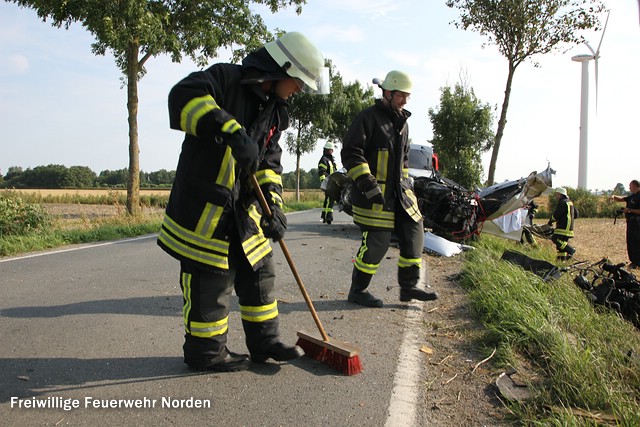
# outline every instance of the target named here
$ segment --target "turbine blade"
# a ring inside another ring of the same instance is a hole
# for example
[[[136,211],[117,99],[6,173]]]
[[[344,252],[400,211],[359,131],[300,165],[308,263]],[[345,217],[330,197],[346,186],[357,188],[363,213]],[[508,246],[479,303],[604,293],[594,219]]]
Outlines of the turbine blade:
[[[588,44],[589,43],[585,41],[584,44],[585,42],[585,44],[591,52],[594,58],[596,57],[596,51],[594,51],[592,47]]]
[[[599,44],[597,49],[594,55],[596,58],[599,57],[600,47],[602,43],[609,19],[610,11],[609,11],[607,15],[607,16],[603,30]]]

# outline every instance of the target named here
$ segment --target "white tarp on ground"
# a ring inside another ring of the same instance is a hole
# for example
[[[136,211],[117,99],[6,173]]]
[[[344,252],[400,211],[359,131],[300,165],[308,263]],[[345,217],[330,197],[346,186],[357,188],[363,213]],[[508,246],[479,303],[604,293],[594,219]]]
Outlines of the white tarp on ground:
[[[450,257],[458,254],[465,250],[473,249],[473,247],[471,246],[455,243],[434,234],[430,232],[426,232],[424,236],[424,249],[426,250],[443,256]]]

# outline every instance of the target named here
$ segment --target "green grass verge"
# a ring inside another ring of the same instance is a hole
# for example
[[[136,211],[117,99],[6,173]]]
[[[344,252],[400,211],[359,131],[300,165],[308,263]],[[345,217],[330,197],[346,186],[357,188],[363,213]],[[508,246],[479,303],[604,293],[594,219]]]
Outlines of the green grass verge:
[[[528,402],[510,405],[513,412],[528,425],[601,425],[602,419],[575,415],[579,410],[614,414],[618,425],[640,426],[640,333],[629,323],[622,320],[614,313],[603,309],[595,309],[576,285],[570,272],[565,272],[560,279],[547,283],[518,266],[499,260],[505,248],[513,249],[514,242],[483,235],[475,250],[466,255],[462,273],[462,284],[468,289],[473,309],[486,328],[483,344],[490,348],[498,348],[493,361],[500,367],[513,367],[530,379],[534,398]],[[547,248],[536,249],[519,246],[519,250],[534,258],[553,262],[554,253]]]
[[[25,253],[45,250],[67,245],[113,240],[155,233],[159,232],[162,221],[162,214],[142,216],[137,218],[130,216],[125,213],[111,218],[103,219],[89,220],[77,228],[67,228],[62,221],[52,221],[51,226],[42,227],[20,235],[4,235],[0,237],[0,256],[14,256]],[[322,207],[322,201],[320,197],[312,194],[299,202],[292,200],[286,200],[285,212],[292,212]]]
[[[149,218],[133,220],[124,216],[121,218],[113,219],[108,222],[96,223],[89,228],[77,229],[54,229],[42,230],[18,236],[13,235],[0,238],[0,256],[13,256],[25,253],[46,250],[68,245],[103,241],[114,240],[159,232],[162,218]]]

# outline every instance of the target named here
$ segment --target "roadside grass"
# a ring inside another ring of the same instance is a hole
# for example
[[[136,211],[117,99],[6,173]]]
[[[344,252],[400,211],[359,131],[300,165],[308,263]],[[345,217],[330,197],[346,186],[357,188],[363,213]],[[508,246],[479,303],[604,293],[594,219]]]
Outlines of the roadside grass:
[[[39,218],[40,226],[31,228],[21,233],[0,233],[0,256],[14,256],[25,253],[46,250],[68,245],[113,240],[156,233],[160,230],[164,212],[157,210],[137,216],[128,215],[124,206],[125,200],[116,192],[108,192],[100,195],[92,194],[42,195],[38,193],[20,193],[9,191],[2,194],[2,200],[20,200],[20,206],[32,206],[40,214],[42,204],[47,203],[116,206],[116,215],[91,218],[85,215],[72,219],[50,216]],[[295,194],[288,192],[284,193],[285,212],[290,212],[322,207],[322,192],[309,191],[301,194],[300,202],[295,201]],[[141,196],[141,205],[148,207],[163,208],[168,200],[168,194]],[[11,221],[23,221],[23,219],[11,217]],[[0,218],[7,215],[5,210]]]
[[[613,312],[599,307],[595,309],[573,280],[571,273],[566,271],[558,280],[546,282],[518,266],[499,260],[505,249],[513,249],[515,242],[484,235],[476,244],[477,248],[466,255],[462,272],[462,284],[467,290],[474,311],[487,328],[480,342],[490,351],[497,349],[493,362],[506,370],[512,368],[526,377],[533,394],[533,399],[520,403],[510,403],[509,407],[519,419],[527,425],[609,425],[640,426],[640,332]],[[553,250],[547,247],[518,246],[519,250],[531,257],[555,263]],[[606,415],[615,417],[615,422],[607,422]]]

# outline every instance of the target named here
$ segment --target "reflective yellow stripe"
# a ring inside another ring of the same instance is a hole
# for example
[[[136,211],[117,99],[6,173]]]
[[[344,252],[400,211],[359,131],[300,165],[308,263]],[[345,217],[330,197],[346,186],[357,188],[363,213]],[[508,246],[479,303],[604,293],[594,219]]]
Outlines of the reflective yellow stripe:
[[[221,132],[232,134],[241,129],[241,125],[234,119],[231,119],[223,124],[221,128]]]
[[[212,322],[190,322],[190,334],[197,337],[208,338],[221,335],[227,332],[228,328],[228,316],[223,319],[218,321]]]
[[[353,207],[353,216],[354,222],[359,223],[366,226],[370,226],[378,228],[390,229],[394,229],[394,212],[378,210],[366,209],[354,206]]]
[[[378,150],[377,163],[376,178],[379,184],[387,182],[388,174],[389,150],[380,150],[379,152]]]
[[[166,214],[159,234],[158,239],[170,249],[175,252],[185,257],[202,263],[208,265],[224,269],[228,269],[228,259],[229,243],[218,239],[214,239],[206,238],[182,227],[179,225]]]
[[[412,219],[417,222],[421,220],[423,216],[419,209],[417,199],[413,190],[407,190],[405,194],[411,201],[411,206],[407,210],[407,212]]]
[[[180,125],[182,130],[197,137],[197,133],[196,131],[199,119],[210,111],[220,108],[211,95],[206,95],[202,97],[197,97],[188,102],[182,110],[181,113],[181,118]]]
[[[207,203],[200,218],[197,226],[195,232],[200,235],[205,236],[211,236],[216,227],[223,212],[223,208],[219,206],[214,205],[211,203]]]
[[[278,315],[277,301],[274,301],[273,303],[261,306],[245,306],[241,305],[239,306],[241,315],[241,319],[252,322],[262,322],[276,318]]]
[[[353,180],[355,181],[359,176],[369,174],[371,173],[368,163],[364,163],[357,165],[347,171],[347,175]]]
[[[373,275],[376,274],[378,268],[380,264],[368,264],[363,261],[364,256],[368,249],[367,243],[368,231],[363,232],[362,244],[358,252],[354,265],[355,268],[364,273]]]
[[[253,266],[271,252],[273,252],[268,240],[261,234],[252,237],[243,243],[243,248],[248,261]]]
[[[398,260],[398,267],[403,268],[405,268],[415,266],[419,268],[421,267],[421,258],[405,258],[401,256],[400,256]]]
[[[221,165],[218,175],[216,178],[216,184],[223,186],[229,189],[232,189],[235,182],[235,160],[232,155],[231,148],[227,146]]]
[[[188,322],[188,318],[191,310],[191,283],[192,275],[184,272],[181,276],[181,281],[183,293],[184,302],[183,309],[183,319],[185,330],[185,332],[189,332]]]
[[[258,182],[261,186],[267,184],[274,184],[282,186],[282,176],[270,169],[263,169],[256,172],[256,177]]]
[[[282,197],[277,193],[273,191],[270,192],[270,193],[273,203],[280,207],[282,210],[284,206],[284,203]]]
[[[264,235],[261,231],[259,234],[250,236],[248,239],[242,242],[243,250],[250,264],[253,266],[272,251],[272,249],[267,238]],[[255,205],[251,205],[248,210],[249,217],[253,220],[258,228],[261,216],[256,209]]]

